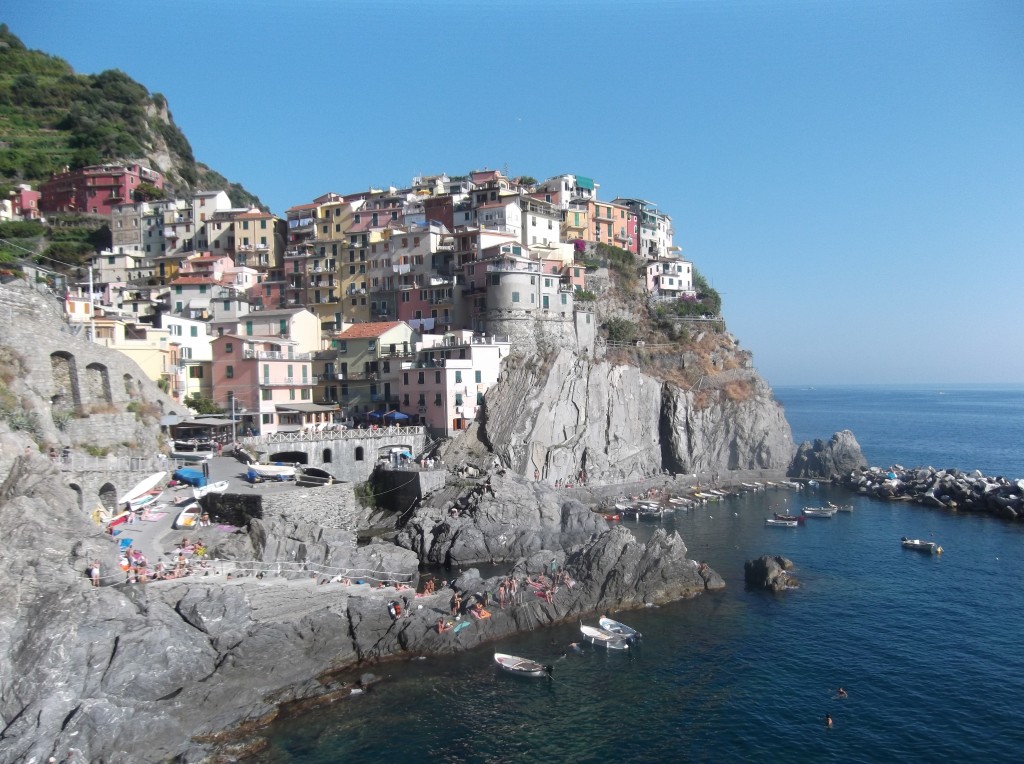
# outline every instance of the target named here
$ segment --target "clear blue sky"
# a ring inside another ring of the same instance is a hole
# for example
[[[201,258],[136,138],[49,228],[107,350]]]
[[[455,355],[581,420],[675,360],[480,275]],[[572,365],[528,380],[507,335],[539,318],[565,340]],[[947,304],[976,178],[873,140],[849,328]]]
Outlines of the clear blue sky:
[[[513,2],[277,0],[46,2],[6,3],[0,16],[27,45],[63,57],[80,73],[120,68],[153,91],[163,92],[199,158],[256,193],[277,213],[320,194],[407,183],[419,173],[461,174],[484,166],[542,178],[565,172],[592,176],[601,184],[600,197],[637,196],[653,200],[674,218],[677,244],[723,295],[727,323],[771,384],[1024,382],[1024,2],[960,2],[690,2],[517,0]]]

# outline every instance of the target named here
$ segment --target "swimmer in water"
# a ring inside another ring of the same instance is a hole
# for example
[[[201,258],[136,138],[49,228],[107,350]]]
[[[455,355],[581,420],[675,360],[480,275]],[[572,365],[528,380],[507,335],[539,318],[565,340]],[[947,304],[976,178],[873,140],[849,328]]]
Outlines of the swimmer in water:
[[[844,688],[840,687],[837,692],[837,698],[842,699],[847,699],[848,695]]]
[[[825,725],[830,728],[833,726],[833,722],[832,717],[828,714],[826,714],[825,719]]]

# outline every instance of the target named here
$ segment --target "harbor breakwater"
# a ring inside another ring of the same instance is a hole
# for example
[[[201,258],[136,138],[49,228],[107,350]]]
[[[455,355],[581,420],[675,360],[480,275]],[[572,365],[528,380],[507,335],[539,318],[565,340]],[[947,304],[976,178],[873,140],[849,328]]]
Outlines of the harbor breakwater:
[[[839,482],[858,493],[881,499],[908,501],[952,511],[990,514],[1009,520],[1024,520],[1024,480],[985,476],[980,471],[966,472],[955,469],[938,470],[931,467],[905,468],[897,465],[886,469],[874,467],[851,471]]]

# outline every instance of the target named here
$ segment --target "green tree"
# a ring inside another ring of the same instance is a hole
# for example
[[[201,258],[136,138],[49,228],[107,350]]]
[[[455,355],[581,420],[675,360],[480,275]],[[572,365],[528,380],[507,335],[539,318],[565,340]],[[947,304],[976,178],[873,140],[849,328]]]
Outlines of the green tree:
[[[212,400],[202,396],[197,393],[193,393],[184,400],[185,405],[187,406],[198,414],[222,414],[225,410],[220,407]]]

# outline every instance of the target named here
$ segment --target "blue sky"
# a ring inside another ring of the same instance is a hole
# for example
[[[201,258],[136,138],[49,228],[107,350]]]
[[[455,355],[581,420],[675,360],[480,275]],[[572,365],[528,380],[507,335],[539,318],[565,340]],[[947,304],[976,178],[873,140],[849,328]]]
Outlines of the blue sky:
[[[754,355],[755,364],[771,384],[918,383],[1024,383],[1024,2],[670,2],[666,1],[364,2],[281,0],[41,2],[9,3],[0,16],[27,45],[63,57],[80,73],[118,68],[165,96],[199,158],[254,192],[277,213],[321,194],[408,183],[413,175],[492,167],[541,178],[564,172],[593,176],[601,185],[600,197],[635,196],[651,199],[674,218],[677,244],[722,294],[728,327]]]

